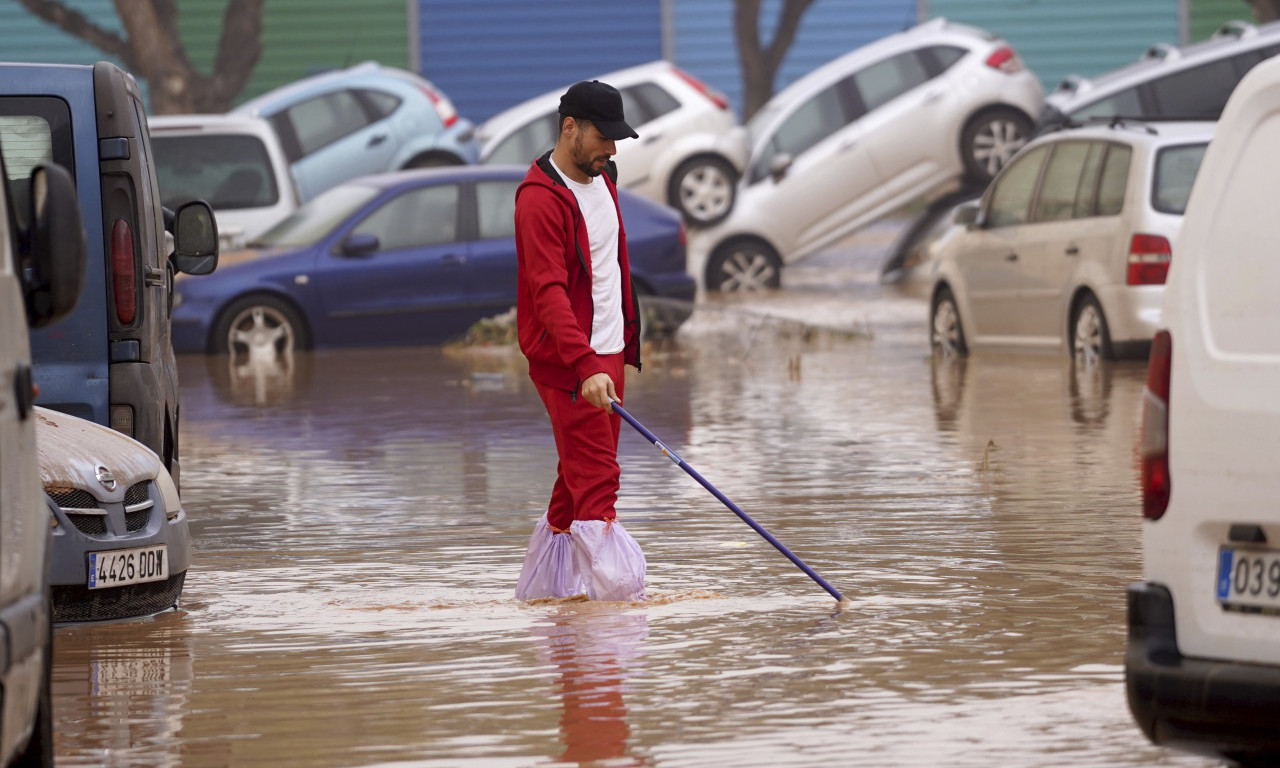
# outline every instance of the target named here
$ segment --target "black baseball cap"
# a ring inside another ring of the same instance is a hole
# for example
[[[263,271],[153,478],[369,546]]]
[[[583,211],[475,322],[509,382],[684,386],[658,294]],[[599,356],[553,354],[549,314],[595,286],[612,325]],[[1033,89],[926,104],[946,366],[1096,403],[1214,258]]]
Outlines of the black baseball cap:
[[[571,86],[560,99],[559,114],[589,120],[608,139],[617,140],[627,138],[638,138],[636,132],[625,122],[622,98],[617,89],[607,84],[595,80],[578,82]]]

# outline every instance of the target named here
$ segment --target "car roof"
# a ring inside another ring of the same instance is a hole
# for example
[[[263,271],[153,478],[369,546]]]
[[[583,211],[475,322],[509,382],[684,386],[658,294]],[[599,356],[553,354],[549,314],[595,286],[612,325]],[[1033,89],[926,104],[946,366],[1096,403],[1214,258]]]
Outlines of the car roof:
[[[463,165],[413,169],[372,174],[355,178],[342,183],[345,185],[359,185],[385,190],[404,183],[424,179],[433,179],[448,183],[466,181],[521,179],[528,172],[528,166],[494,164],[496,165]]]
[[[147,117],[150,133],[202,133],[206,132],[239,133],[249,133],[260,135],[265,132],[271,133],[270,124],[264,119],[253,115],[228,113],[224,114],[203,114],[194,113],[190,114],[155,115]]]
[[[1161,42],[1150,45],[1138,61],[1092,78],[1069,74],[1046,99],[1060,105],[1089,97],[1096,93],[1103,94],[1127,85],[1144,82],[1160,71],[1172,71],[1246,50],[1280,42],[1280,20],[1257,26],[1246,22],[1234,21],[1220,26],[1209,39],[1180,48]]]
[[[1113,140],[1120,138],[1129,142],[1154,146],[1189,143],[1212,140],[1217,123],[1213,121],[1149,121],[1123,119],[1092,122],[1076,127],[1068,127],[1041,135],[1032,144],[1037,145],[1054,141],[1077,139],[1102,139]]]
[[[539,115],[558,106],[559,99],[571,83],[567,83],[556,89],[547,91],[518,103],[492,116],[480,125],[477,132],[486,142],[491,140],[494,131],[504,126],[514,126],[523,125],[529,117]],[[650,62],[608,72],[591,78],[619,88],[666,74],[675,70],[675,65],[665,59]]]
[[[332,70],[307,77],[271,90],[245,102],[230,111],[230,114],[259,114],[281,104],[290,103],[298,99],[312,94],[329,90],[332,84],[386,77],[408,84],[405,78],[401,75],[375,61],[366,61],[344,69]]]
[[[829,82],[846,74],[862,61],[873,62],[887,54],[911,47],[913,43],[929,41],[966,43],[970,46],[995,43],[999,37],[984,30],[938,17],[900,32],[873,41],[844,54],[818,67],[790,84],[769,100],[770,109],[789,104],[807,97],[813,90],[825,87]]]

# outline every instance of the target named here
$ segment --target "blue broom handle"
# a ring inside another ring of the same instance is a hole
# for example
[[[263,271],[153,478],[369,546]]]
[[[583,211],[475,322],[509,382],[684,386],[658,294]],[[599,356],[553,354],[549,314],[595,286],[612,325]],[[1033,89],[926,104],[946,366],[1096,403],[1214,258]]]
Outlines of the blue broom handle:
[[[845,600],[840,593],[790,550],[767,531],[664,444],[651,432],[618,404],[615,400],[612,405],[614,411],[625,420],[656,447],[666,456],[685,471],[760,535],[791,561],[825,590],[839,601]]]

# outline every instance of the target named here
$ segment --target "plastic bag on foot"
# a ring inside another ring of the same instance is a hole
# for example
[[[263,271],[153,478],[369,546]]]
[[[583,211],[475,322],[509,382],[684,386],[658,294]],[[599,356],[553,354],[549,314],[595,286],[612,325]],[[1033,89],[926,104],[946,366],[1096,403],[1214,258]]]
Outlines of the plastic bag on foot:
[[[566,597],[583,594],[584,586],[577,563],[571,533],[555,534],[550,528],[545,514],[535,526],[531,536],[521,574],[517,583],[515,595],[518,600],[529,600],[551,597]]]
[[[631,601],[644,599],[645,558],[638,544],[620,523],[595,520],[573,521],[570,528],[579,571],[588,595],[591,600]]]

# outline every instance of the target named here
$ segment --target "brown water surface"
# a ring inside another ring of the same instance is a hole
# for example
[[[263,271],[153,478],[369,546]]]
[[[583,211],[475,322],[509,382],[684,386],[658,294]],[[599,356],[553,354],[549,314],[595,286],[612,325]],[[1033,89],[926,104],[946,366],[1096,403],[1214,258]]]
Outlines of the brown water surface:
[[[181,609],[141,621],[57,629],[54,703],[61,766],[771,766],[1206,766],[1214,763],[1151,746],[1131,722],[1123,693],[1124,587],[1140,577],[1139,512],[1134,450],[1144,366],[1130,362],[1081,373],[1057,356],[978,355],[965,363],[935,366],[926,354],[923,301],[860,276],[832,283],[829,261],[789,270],[787,290],[763,299],[707,302],[675,342],[648,350],[643,373],[628,378],[627,408],[672,449],[847,596],[843,608],[639,435],[623,425],[621,518],[647,553],[649,601],[629,604],[560,600],[519,603],[511,597],[528,536],[548,497],[556,460],[547,421],[518,356],[507,350],[363,350],[300,355],[286,371],[235,371],[224,358],[183,358],[183,498],[195,540]]]

